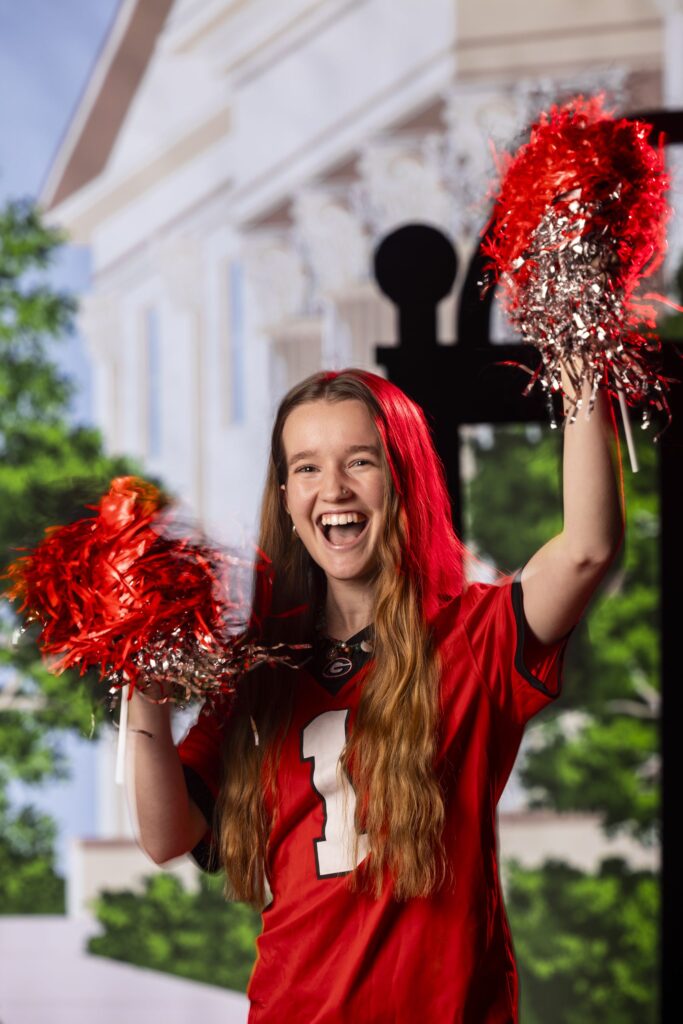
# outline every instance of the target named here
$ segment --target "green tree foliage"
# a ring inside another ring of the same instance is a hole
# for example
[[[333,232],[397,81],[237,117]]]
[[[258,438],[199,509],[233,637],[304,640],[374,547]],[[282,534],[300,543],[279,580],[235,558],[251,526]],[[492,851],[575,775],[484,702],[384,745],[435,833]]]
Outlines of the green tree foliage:
[[[55,829],[54,823],[48,816],[38,814],[32,807],[25,807],[17,812],[10,811],[6,794],[0,788],[0,906],[3,914],[59,914],[64,912],[64,880],[56,873],[54,865],[54,851]]]
[[[657,919],[660,887],[651,872],[631,870],[621,859],[604,859],[597,874],[585,874],[560,861],[548,860],[540,870],[526,870],[513,860],[507,866],[509,876],[507,906],[510,915],[519,970],[522,1011],[519,1018],[526,1024],[580,1024],[596,1021],[613,1024],[655,1024],[657,1007],[653,998],[657,976]]]
[[[104,892],[96,903],[96,914],[105,930],[103,935],[90,939],[89,952],[239,991],[245,991],[254,962],[256,937],[260,930],[260,915],[244,904],[226,902],[222,892],[223,878],[202,873],[199,878],[199,890],[195,893],[187,891],[178,879],[168,874],[162,873],[147,877],[143,893],[121,892]]]
[[[58,232],[45,226],[31,202],[11,202],[0,211],[0,574],[23,548],[34,547],[48,526],[66,523],[84,514],[84,505],[94,503],[114,476],[137,471],[127,459],[106,457],[98,431],[69,423],[70,382],[54,367],[47,348],[72,331],[76,301],[50,285],[45,274],[63,240]],[[17,646],[11,640],[18,621],[8,602],[0,603],[0,798],[6,819],[6,785],[12,777],[34,785],[49,777],[65,777],[66,768],[59,740],[67,728],[89,735],[105,715],[94,697],[102,698],[103,688],[93,672],[81,680],[73,672],[56,677],[47,672],[40,656],[31,630]],[[21,842],[6,839],[2,856],[18,855],[17,878],[28,886],[33,876],[21,862],[21,852],[33,848],[37,863],[48,869],[47,845],[53,835],[42,816],[22,811],[10,827]],[[49,894],[45,876],[27,891],[26,908],[44,913],[55,908],[55,896]],[[9,905],[20,906],[16,893]]]
[[[607,836],[626,831],[648,845],[652,844],[653,826],[659,811],[659,793],[650,770],[657,757],[653,752],[656,742],[655,725],[625,716],[606,721],[588,718],[578,738],[570,739],[563,727],[563,715],[557,715],[544,726],[542,753],[537,750],[529,752],[520,772],[524,785],[532,787],[529,802],[530,807],[552,807],[559,811],[598,812]]]
[[[35,208],[26,202],[13,202],[0,211],[0,452],[2,459],[0,474],[0,505],[1,569],[14,555],[15,547],[34,544],[41,536],[46,526],[70,520],[82,512],[83,503],[95,499],[113,473],[131,470],[128,461],[104,457],[98,431],[68,423],[68,404],[72,394],[72,384],[57,371],[48,354],[48,345],[71,333],[76,304],[72,296],[56,291],[45,282],[43,273],[52,262],[63,238],[57,232],[44,226]]]

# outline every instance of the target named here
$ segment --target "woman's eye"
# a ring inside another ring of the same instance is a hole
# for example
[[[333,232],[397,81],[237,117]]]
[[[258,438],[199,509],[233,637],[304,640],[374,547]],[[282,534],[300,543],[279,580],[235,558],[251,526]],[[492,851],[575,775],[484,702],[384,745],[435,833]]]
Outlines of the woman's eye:
[[[306,475],[309,475],[308,471],[314,471],[318,468],[313,465],[308,464],[298,467],[295,471],[295,473],[302,473]],[[352,466],[359,465],[372,465],[371,461],[367,459],[356,459],[351,464]]]

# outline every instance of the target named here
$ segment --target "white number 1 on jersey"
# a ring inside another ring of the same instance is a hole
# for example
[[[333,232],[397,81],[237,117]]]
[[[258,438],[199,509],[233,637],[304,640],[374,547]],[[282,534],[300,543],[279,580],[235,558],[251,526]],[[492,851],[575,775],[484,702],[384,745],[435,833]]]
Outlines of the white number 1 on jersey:
[[[323,801],[323,830],[322,837],[314,841],[318,878],[347,874],[368,854],[367,834],[363,833],[359,836],[358,861],[353,863],[354,817],[356,805],[356,795],[350,783],[344,786],[339,760],[346,741],[346,726],[349,709],[326,711],[313,719],[302,731],[302,760],[312,760],[312,785]]]

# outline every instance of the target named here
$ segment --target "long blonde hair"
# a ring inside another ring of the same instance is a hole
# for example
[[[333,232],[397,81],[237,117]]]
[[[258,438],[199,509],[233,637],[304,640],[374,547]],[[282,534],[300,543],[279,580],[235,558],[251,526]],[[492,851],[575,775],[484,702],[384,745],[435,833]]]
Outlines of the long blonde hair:
[[[375,579],[374,656],[364,681],[354,728],[341,755],[341,764],[356,793],[356,864],[359,834],[366,832],[370,853],[348,877],[349,888],[381,894],[388,870],[397,900],[426,895],[440,886],[448,874],[443,851],[444,797],[434,769],[439,733],[439,661],[430,624],[442,603],[462,591],[464,550],[452,527],[450,505],[443,472],[422,410],[393,384],[364,370],[315,373],[291,390],[280,404],[273,428],[270,457],[261,510],[258,546],[269,561],[260,564],[256,576],[251,632],[263,642],[307,642],[312,638],[315,616],[325,597],[325,576],[298,538],[294,540],[279,490],[288,477],[281,433],[291,410],[307,402],[359,400],[368,408],[380,439],[386,483],[384,529],[378,540],[378,566]],[[282,743],[290,721],[296,670],[280,672],[275,684],[271,668],[259,668],[247,674],[240,684],[224,752],[224,776],[217,807],[220,823],[219,854],[227,875],[226,892],[259,906],[264,902],[264,867],[268,871],[268,837],[277,813],[275,779]],[[270,789],[273,819],[266,812],[264,785]]]

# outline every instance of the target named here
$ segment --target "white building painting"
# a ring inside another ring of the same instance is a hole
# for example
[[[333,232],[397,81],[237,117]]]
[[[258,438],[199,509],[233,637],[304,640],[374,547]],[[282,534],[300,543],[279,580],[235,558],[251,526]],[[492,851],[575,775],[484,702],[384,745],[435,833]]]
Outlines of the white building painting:
[[[486,216],[483,200],[493,173],[488,139],[507,145],[547,101],[575,92],[605,89],[623,110],[658,107],[671,46],[664,46],[663,28],[672,15],[653,0],[594,0],[593,4],[447,0],[125,0],[53,164],[41,201],[51,217],[92,254],[92,289],[84,299],[81,321],[95,375],[94,409],[109,451],[138,456],[149,473],[158,474],[213,537],[228,541],[253,536],[274,406],[289,386],[317,368],[356,365],[383,372],[373,361],[374,345],[395,341],[394,308],[379,292],[371,274],[372,254],[379,238],[402,223],[418,220],[438,226],[453,238],[463,266]],[[609,851],[630,856],[634,863],[653,866],[657,858],[619,838],[608,843],[591,817],[525,811],[513,779],[503,800],[500,818],[501,849],[532,865],[554,853],[590,869]],[[156,868],[135,848],[123,795],[115,788],[108,742],[102,751],[101,837],[74,844],[69,910],[77,918],[102,884],[125,887]],[[453,298],[440,307],[441,341],[453,341]],[[188,859],[178,869],[193,874]]]
[[[618,3],[592,4],[590,21],[561,31],[558,9],[576,23],[575,4],[525,5],[487,4],[487,14],[451,0],[259,0],[175,0],[144,4],[126,0],[57,157],[41,198],[51,216],[92,252],[93,290],[83,301],[82,324],[95,375],[94,410],[110,451],[136,455],[168,484],[212,534],[228,539],[254,530],[272,411],[283,391],[309,371],[352,363],[373,369],[373,346],[394,336],[393,308],[371,280],[371,256],[378,239],[401,223],[418,219],[440,226],[467,252],[485,218],[484,197],[493,172],[487,140],[508,143],[542,104],[559,92],[605,87],[623,103],[659,100],[660,21],[649,3],[629,3],[632,25]],[[576,64],[577,38],[593,44],[598,36],[601,44]],[[448,301],[441,315],[443,341],[453,335]]]

